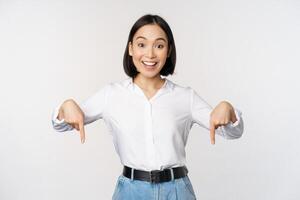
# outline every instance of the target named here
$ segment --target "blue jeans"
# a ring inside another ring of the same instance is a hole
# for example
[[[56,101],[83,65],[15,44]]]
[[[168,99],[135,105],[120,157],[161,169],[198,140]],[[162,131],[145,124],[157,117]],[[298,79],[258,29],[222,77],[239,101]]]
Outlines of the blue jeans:
[[[136,180],[132,180],[128,178],[121,174],[118,178],[114,192],[111,200],[196,200],[196,198],[192,185],[188,176],[181,178],[172,180],[168,182],[156,183],[151,183],[146,181]]]

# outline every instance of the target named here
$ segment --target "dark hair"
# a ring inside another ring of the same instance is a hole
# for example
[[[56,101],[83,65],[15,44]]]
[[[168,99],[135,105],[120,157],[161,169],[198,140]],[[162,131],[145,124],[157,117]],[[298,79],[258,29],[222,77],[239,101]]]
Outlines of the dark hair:
[[[123,65],[125,73],[129,76],[133,78],[139,73],[136,68],[132,60],[132,58],[129,54],[129,42],[133,43],[132,42],[134,35],[137,31],[140,28],[145,25],[152,24],[158,25],[166,33],[168,41],[168,56],[165,64],[162,69],[161,68],[160,74],[164,76],[168,76],[170,74],[172,75],[174,71],[176,62],[176,52],[175,43],[172,32],[167,22],[161,17],[157,15],[155,15],[147,14],[138,19],[134,24],[130,31],[125,51],[123,59]]]

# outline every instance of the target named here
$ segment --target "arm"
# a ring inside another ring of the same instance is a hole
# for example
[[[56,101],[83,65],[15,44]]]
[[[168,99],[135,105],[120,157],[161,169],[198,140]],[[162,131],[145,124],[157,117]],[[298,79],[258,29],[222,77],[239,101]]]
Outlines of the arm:
[[[110,85],[108,84],[99,90],[94,94],[78,105],[81,111],[83,112],[84,116],[84,125],[91,123],[103,117],[104,108],[105,108],[107,100],[107,95],[109,91]],[[70,99],[61,103],[54,108],[52,112],[52,123],[53,127],[56,131],[61,132],[69,131],[74,129],[70,122],[73,115],[70,109],[64,114],[63,109],[66,104],[67,101],[75,101]],[[65,116],[68,116],[68,119],[65,119]]]
[[[213,109],[209,104],[192,89],[191,90],[191,113],[192,123],[196,123],[202,127],[208,130],[210,130],[210,120]],[[242,113],[239,109],[235,108],[233,108],[234,114],[232,118],[231,119],[232,121],[225,125],[220,126],[215,130],[217,134],[221,136],[226,139],[236,139],[242,136],[243,132],[243,127]]]

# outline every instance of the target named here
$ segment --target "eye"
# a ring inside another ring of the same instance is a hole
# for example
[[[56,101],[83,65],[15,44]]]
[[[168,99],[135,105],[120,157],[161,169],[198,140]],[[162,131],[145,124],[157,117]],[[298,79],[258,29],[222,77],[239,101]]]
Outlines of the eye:
[[[156,46],[161,49],[164,48],[164,45],[160,44]]]
[[[138,43],[137,46],[140,47],[144,47],[144,44],[142,43]]]

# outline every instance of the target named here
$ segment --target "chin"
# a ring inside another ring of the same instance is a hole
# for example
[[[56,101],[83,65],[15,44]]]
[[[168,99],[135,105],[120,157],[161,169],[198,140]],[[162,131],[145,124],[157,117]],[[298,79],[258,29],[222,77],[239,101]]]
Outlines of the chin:
[[[160,70],[156,69],[152,70],[154,69],[149,70],[144,68],[144,67],[139,68],[142,70],[138,70],[141,75],[148,78],[152,78],[155,77],[160,74]]]
[[[149,78],[153,78],[157,76],[158,74],[159,76],[159,72],[155,73],[144,72],[140,72],[140,74],[144,77]]]

